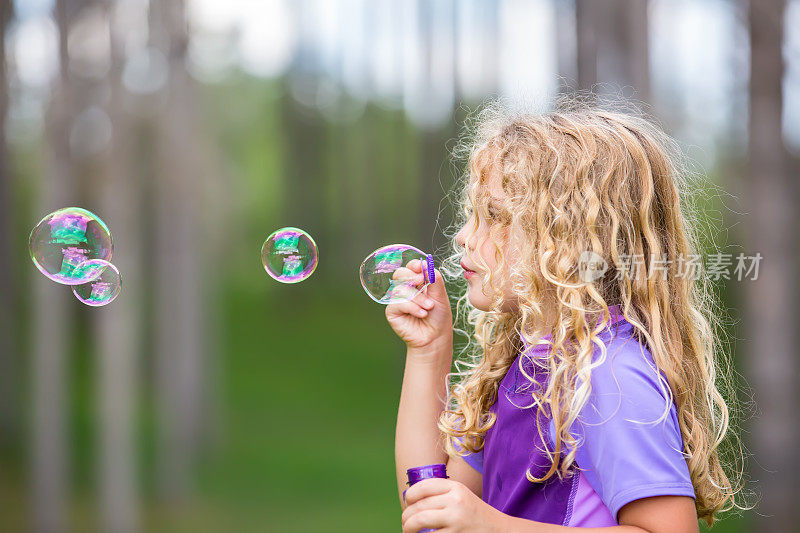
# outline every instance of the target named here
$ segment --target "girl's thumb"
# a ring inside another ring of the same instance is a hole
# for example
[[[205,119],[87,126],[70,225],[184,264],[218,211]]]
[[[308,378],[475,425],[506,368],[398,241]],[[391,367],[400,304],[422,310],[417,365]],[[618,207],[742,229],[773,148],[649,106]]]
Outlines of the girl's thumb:
[[[435,299],[441,301],[448,301],[447,294],[443,277],[438,269],[435,269],[435,282],[427,286],[427,296]]]

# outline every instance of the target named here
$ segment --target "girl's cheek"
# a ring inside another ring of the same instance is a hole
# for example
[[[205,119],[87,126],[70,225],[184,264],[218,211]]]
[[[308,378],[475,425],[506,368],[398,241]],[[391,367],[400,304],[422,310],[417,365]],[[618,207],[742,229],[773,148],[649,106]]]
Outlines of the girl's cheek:
[[[487,235],[480,235],[480,254],[484,261],[489,265],[493,264],[493,253],[492,255],[493,246],[490,240]]]

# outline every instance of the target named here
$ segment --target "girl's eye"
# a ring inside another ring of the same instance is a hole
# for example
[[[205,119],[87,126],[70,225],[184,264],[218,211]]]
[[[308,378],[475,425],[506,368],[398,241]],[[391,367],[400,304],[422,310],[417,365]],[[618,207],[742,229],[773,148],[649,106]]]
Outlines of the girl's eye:
[[[491,207],[487,210],[490,218],[495,221],[502,221],[504,217],[503,216],[502,212],[498,209]]]

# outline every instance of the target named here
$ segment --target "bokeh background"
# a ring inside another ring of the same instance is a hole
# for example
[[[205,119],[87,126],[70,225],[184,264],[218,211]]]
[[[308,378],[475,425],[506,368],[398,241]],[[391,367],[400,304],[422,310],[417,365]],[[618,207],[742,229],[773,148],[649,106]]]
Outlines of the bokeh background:
[[[721,276],[713,283],[725,311],[726,359],[739,381],[732,416],[745,442],[745,466],[761,501],[755,510],[723,519],[715,531],[797,531],[799,378],[797,355],[797,161],[800,145],[800,0],[762,0],[3,0],[0,16],[0,372],[0,531],[398,531],[400,511],[394,476],[393,436],[405,348],[384,322],[383,309],[363,293],[356,273],[361,260],[378,246],[401,241],[442,255],[452,208],[446,198],[463,167],[450,154],[468,113],[486,99],[498,96],[548,109],[558,95],[588,88],[604,99],[636,99],[677,138],[708,191],[698,197],[706,252],[762,254],[757,280]],[[88,308],[36,271],[27,253],[28,232],[46,213],[73,204],[96,212],[110,226],[115,240],[114,262],[123,274],[123,293],[106,308]],[[318,271],[301,285],[281,286],[266,275],[260,263],[260,246],[270,232],[291,224],[312,233],[321,250]]]

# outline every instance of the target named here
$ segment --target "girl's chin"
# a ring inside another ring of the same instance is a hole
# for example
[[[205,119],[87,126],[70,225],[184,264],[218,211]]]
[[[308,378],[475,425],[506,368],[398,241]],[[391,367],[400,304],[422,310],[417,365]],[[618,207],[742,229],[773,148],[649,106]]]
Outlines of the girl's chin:
[[[470,283],[468,289],[467,297],[470,303],[476,309],[487,312],[491,310],[491,299],[482,292],[480,284]],[[508,300],[502,304],[501,312],[509,313],[518,311],[518,303],[514,300]]]
[[[481,294],[476,296],[475,292],[481,289],[475,289],[471,284],[468,291],[468,299],[471,305],[477,309],[483,311],[489,311],[490,300]]]

